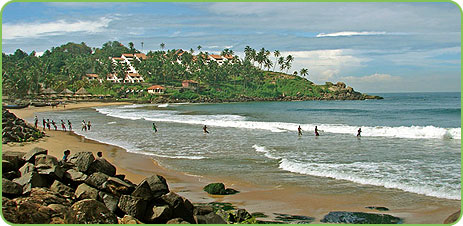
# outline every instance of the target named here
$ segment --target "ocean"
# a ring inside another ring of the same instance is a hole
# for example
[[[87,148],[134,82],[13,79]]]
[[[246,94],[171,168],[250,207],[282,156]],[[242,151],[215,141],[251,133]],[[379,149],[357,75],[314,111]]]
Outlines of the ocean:
[[[321,194],[351,194],[362,191],[408,192],[432,197],[461,200],[461,93],[385,93],[382,100],[348,101],[249,102],[245,103],[197,104],[140,104],[98,107],[87,109],[37,113],[39,119],[48,118],[56,121],[71,120],[76,133],[91,139],[125,148],[130,152],[140,153],[158,161],[162,166],[197,176],[218,176],[254,184],[273,186],[295,186],[309,189]],[[81,131],[81,120],[92,121],[91,131]],[[315,125],[319,128],[320,136],[314,136]],[[206,124],[210,134],[204,134],[202,128]],[[297,129],[300,125],[302,129],[302,136],[298,136]],[[153,132],[152,123],[156,124],[158,132]],[[356,136],[358,128],[362,130],[361,137]]]

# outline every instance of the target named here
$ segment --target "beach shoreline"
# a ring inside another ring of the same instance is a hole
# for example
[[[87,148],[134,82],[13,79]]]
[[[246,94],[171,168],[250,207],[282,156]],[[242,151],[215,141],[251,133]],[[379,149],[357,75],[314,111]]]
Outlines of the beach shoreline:
[[[285,186],[276,188],[262,186],[220,177],[219,175],[210,177],[189,175],[171,169],[167,169],[148,156],[129,152],[122,148],[113,145],[101,143],[70,132],[54,131],[46,131],[47,136],[36,142],[31,142],[23,144],[3,144],[3,150],[20,151],[26,152],[35,147],[41,147],[49,150],[49,154],[60,158],[64,150],[69,149],[73,153],[81,151],[103,152],[103,156],[116,166],[118,174],[125,174],[129,180],[136,183],[153,174],[159,174],[166,178],[171,189],[194,202],[229,202],[240,208],[244,208],[251,212],[263,212],[271,217],[272,213],[296,214],[315,217],[315,223],[322,219],[330,211],[352,211],[378,213],[385,213],[404,218],[405,223],[441,223],[450,215],[459,210],[460,200],[448,200],[447,205],[442,199],[434,198],[422,198],[426,201],[417,202],[412,206],[397,206],[386,197],[380,198],[381,194],[371,194],[339,195],[334,194],[326,195],[312,195],[306,191],[302,192],[300,188]],[[65,109],[61,107],[57,108],[31,108],[9,110],[20,118],[32,118],[35,112],[43,111],[66,110],[118,104],[131,104],[129,103],[102,103],[92,102],[88,103],[67,104]],[[206,185],[213,182],[223,182],[226,186],[242,191],[238,194],[229,196],[217,196],[209,195],[201,189]],[[386,212],[380,212],[364,208],[371,205],[385,206],[392,210]],[[442,200],[433,206],[420,206],[433,200]],[[422,197],[416,194],[409,194],[413,196]]]

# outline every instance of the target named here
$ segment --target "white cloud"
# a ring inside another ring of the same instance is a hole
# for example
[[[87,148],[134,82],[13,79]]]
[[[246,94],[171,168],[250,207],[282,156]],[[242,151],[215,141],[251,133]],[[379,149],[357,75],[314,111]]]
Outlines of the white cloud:
[[[401,80],[402,78],[398,76],[393,76],[389,74],[381,74],[375,73],[375,74],[364,76],[355,77],[357,76],[349,76],[339,78],[342,79],[348,82],[355,83],[369,83],[388,82],[396,82]]]
[[[52,22],[42,23],[32,23],[8,24],[3,24],[2,31],[3,39],[31,38],[35,38],[39,37],[60,35],[72,32],[79,32],[94,33],[103,32],[107,28],[109,24],[113,19],[106,17],[102,17],[96,20],[79,21],[71,22],[64,20],[60,20]]]
[[[347,73],[359,68],[364,67],[366,62],[370,61],[370,59],[357,56],[356,51],[348,49],[337,49],[333,50],[326,50],[304,51],[294,51],[282,52],[282,56],[292,55],[295,59],[293,66],[290,71],[294,71],[295,70],[300,71],[301,68],[307,68],[309,71],[309,80],[313,81],[316,83],[323,83],[327,81],[335,81],[340,73]]]
[[[353,36],[360,36],[377,35],[383,35],[387,34],[386,32],[382,32],[366,31],[361,32],[347,31],[341,31],[343,32],[327,33],[321,33],[316,36],[317,37],[334,37]]]

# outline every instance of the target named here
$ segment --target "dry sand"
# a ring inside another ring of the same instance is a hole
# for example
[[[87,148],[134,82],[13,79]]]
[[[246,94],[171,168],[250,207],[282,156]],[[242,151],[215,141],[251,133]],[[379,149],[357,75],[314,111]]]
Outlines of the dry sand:
[[[92,151],[95,155],[99,151],[103,152],[103,156],[117,167],[117,174],[125,174],[126,178],[136,183],[153,174],[158,174],[163,176],[167,179],[170,189],[189,199],[193,202],[229,202],[240,208],[244,208],[251,212],[262,212],[272,217],[274,213],[296,214],[315,217],[315,223],[319,222],[323,217],[331,211],[356,211],[378,213],[385,213],[404,218],[406,223],[425,223],[440,224],[450,215],[460,209],[460,200],[445,200],[398,191],[398,196],[388,197],[381,193],[366,193],[347,195],[332,194],[328,195],[311,195],[310,191],[295,187],[281,187],[275,188],[245,183],[241,181],[230,181],[218,176],[214,178],[210,177],[194,176],[164,168],[155,161],[147,156],[128,152],[122,148],[90,140],[71,132],[51,131],[46,130],[47,136],[39,141],[20,144],[7,144],[2,146],[2,151],[21,151],[26,152],[35,147],[41,147],[47,149],[51,155],[61,158],[65,149],[69,149],[72,153],[80,151]],[[62,106],[57,108],[45,107],[39,108],[31,107],[24,109],[10,110],[20,118],[32,118],[35,112],[47,111],[66,110],[78,108],[128,103],[103,103],[91,102],[87,103],[67,104],[65,110]],[[209,195],[201,189],[210,182],[223,182],[227,186],[241,191],[237,194],[228,196],[219,196]],[[387,206],[391,211],[383,212],[366,209],[365,206]],[[396,203],[397,198],[411,200]]]

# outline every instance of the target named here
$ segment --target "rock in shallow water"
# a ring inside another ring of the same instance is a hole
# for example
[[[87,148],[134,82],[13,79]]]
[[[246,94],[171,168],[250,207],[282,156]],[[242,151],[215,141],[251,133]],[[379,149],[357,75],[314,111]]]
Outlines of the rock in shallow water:
[[[386,214],[375,214],[359,212],[354,212],[334,211],[336,212],[331,212],[322,219],[321,222],[328,223],[340,223],[361,224],[397,224],[402,223],[402,219]]]

